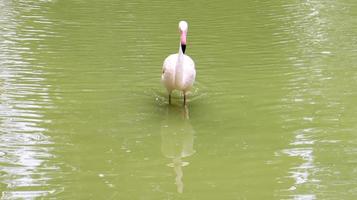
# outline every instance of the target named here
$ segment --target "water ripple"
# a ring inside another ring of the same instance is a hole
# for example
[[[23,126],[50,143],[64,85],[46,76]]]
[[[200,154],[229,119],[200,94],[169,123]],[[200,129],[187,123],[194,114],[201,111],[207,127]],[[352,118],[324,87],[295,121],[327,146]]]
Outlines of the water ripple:
[[[47,20],[40,15],[26,15],[26,12],[32,12],[42,8],[35,4],[27,4],[20,8],[13,5],[21,2],[2,2],[0,13],[0,34],[2,37],[0,40],[0,78],[0,138],[1,142],[0,147],[1,151],[0,155],[1,173],[0,184],[1,182],[2,199],[13,199],[24,198],[29,199],[43,197],[52,194],[56,191],[53,187],[49,187],[49,182],[51,179],[51,173],[59,169],[55,166],[47,162],[55,156],[52,153],[53,140],[45,134],[47,130],[45,125],[52,121],[45,119],[45,110],[52,106],[49,91],[49,86],[43,76],[45,73],[40,67],[36,67],[35,61],[37,60],[31,48],[28,44],[43,40],[44,37],[47,37],[54,33],[47,31],[51,22]],[[25,25],[29,21],[34,24],[30,26]],[[44,29],[39,29],[39,24]]]
[[[292,136],[288,146],[277,155],[281,156],[285,155],[294,158],[300,158],[289,170],[287,176],[295,181],[286,189],[287,195],[296,199],[315,199],[331,182],[326,180],[324,176],[332,171],[338,172],[340,167],[331,165],[317,159],[321,152],[327,153],[327,149],[321,147],[331,147],[339,143],[346,143],[337,136],[342,132],[341,127],[350,126],[349,122],[343,121],[343,115],[349,112],[344,108],[350,104],[346,100],[350,95],[340,94],[337,88],[342,87],[346,90],[353,90],[350,86],[352,82],[349,78],[342,80],[338,73],[334,70],[335,66],[345,62],[346,66],[339,70],[350,71],[350,60],[339,60],[345,55],[338,55],[339,50],[335,47],[346,41],[335,33],[347,29],[342,24],[336,25],[337,21],[344,15],[339,14],[341,10],[348,11],[343,3],[325,3],[318,1],[305,1],[298,3],[286,3],[283,7],[289,14],[277,19],[282,25],[274,35],[278,41],[288,38],[285,43],[275,43],[288,52],[286,56],[288,64],[292,68],[285,75],[289,78],[283,88],[286,94],[281,100],[281,116],[283,129]],[[353,48],[351,44],[344,44],[345,48]],[[289,46],[296,46],[296,48],[287,48]],[[340,80],[342,84],[335,81]],[[340,29],[335,29],[337,25]],[[289,51],[293,49],[297,51]]]

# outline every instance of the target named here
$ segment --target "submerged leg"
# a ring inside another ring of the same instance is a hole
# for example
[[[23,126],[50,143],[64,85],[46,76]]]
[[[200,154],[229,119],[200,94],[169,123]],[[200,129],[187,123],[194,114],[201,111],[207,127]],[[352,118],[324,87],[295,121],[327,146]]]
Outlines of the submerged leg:
[[[169,104],[171,104],[171,93],[169,93]]]
[[[186,106],[186,93],[184,93],[184,104],[182,105]]]
[[[183,115],[184,119],[189,119],[189,110],[187,105],[185,105],[184,108]]]

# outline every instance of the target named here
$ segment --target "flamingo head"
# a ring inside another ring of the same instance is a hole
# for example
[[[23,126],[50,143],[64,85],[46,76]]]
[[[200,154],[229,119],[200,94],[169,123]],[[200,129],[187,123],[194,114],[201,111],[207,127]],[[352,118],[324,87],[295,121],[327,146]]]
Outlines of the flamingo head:
[[[181,37],[180,38],[180,42],[183,53],[185,53],[186,45],[186,38],[188,29],[188,25],[186,21],[180,21],[179,24],[179,29]]]

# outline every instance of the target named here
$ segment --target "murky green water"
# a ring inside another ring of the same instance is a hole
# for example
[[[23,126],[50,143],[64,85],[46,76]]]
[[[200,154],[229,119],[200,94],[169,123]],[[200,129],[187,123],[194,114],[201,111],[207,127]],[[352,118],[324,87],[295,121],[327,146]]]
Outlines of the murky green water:
[[[44,1],[0,0],[0,198],[5,199],[309,199],[352,199],[357,197],[357,3],[351,0],[324,1],[320,0],[236,1],[100,1],[62,0]],[[183,18],[189,22],[187,53],[196,61],[197,77],[187,110],[181,106],[182,100],[177,92],[173,99],[173,105],[169,107],[165,90],[160,81],[162,62],[167,55],[177,52],[179,39],[177,24]]]

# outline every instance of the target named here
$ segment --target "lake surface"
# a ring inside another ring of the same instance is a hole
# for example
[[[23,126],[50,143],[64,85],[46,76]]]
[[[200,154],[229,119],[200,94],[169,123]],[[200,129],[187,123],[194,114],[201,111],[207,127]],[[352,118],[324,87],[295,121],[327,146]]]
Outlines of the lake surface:
[[[354,0],[324,1],[320,0],[234,1],[144,1],[44,0],[38,1],[0,0],[0,199],[352,199],[357,197],[357,4]],[[167,55],[177,52],[179,44],[178,23],[182,18],[189,22],[187,53],[196,62],[197,78],[186,108],[182,106],[182,97],[176,92],[173,97],[173,105],[169,106],[166,92],[160,81],[163,61]]]

